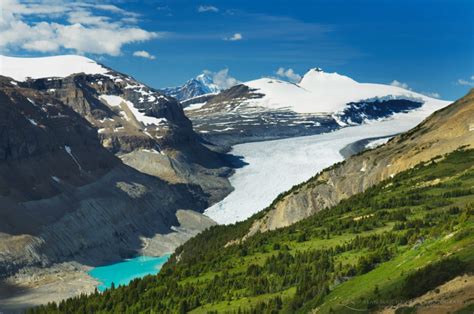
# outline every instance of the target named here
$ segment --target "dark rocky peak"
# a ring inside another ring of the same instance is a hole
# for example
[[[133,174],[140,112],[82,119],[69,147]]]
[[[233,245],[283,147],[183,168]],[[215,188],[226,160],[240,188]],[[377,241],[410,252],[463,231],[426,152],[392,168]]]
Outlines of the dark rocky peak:
[[[18,198],[35,199],[53,195],[57,193],[56,187],[58,182],[62,181],[72,185],[82,185],[92,181],[98,176],[102,175],[120,161],[108,153],[102,146],[97,135],[95,128],[67,105],[48,95],[31,89],[8,84],[3,76],[0,80],[0,195],[14,195]],[[42,163],[49,160],[46,167]]]

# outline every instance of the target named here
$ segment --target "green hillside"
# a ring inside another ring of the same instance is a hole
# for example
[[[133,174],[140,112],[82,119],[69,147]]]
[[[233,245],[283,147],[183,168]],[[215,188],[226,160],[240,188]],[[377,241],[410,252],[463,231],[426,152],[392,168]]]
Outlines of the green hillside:
[[[188,312],[199,313],[225,312],[246,313],[306,312],[317,307],[322,313],[336,312],[341,313],[380,308],[387,304],[420,296],[459,275],[474,270],[474,150],[459,150],[419,165],[344,201],[332,208],[320,212],[289,227],[255,235],[243,242],[235,241],[245,235],[255,217],[235,225],[213,227],[187,242],[176,251],[159,275],[133,281],[129,286],[112,289],[104,293],[78,297],[55,304],[35,308],[30,312],[41,313],[67,312],[72,313],[105,312],[126,313]]]

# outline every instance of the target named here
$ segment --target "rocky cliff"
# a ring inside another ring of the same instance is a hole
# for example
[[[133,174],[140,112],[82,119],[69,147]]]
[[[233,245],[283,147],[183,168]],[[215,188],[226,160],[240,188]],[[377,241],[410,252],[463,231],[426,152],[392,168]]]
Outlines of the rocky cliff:
[[[386,144],[372,150],[365,151],[323,171],[308,181],[294,188],[274,202],[262,218],[255,221],[252,226],[248,235],[288,226],[323,209],[334,205],[343,199],[364,191],[368,188],[402,171],[409,169],[419,163],[435,159],[462,146],[474,147],[474,89],[468,95],[445,108],[438,111],[430,116],[422,123],[413,129],[392,139]]]
[[[0,276],[8,276],[25,267],[33,266],[46,267],[59,262],[73,261],[90,266],[113,261],[142,252],[157,255],[168,252],[194,234],[214,223],[199,214],[212,203],[224,197],[232,189],[226,177],[232,173],[227,156],[210,150],[194,132],[180,105],[175,99],[167,97],[128,76],[96,64],[102,71],[89,73],[73,73],[25,78],[0,76]],[[74,57],[74,61],[94,63],[86,58]],[[1,70],[8,72],[10,63]]]

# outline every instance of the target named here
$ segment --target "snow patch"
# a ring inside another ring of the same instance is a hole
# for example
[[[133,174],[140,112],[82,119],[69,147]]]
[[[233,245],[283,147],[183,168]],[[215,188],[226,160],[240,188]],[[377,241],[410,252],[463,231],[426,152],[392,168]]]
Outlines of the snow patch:
[[[27,98],[28,101],[35,106],[37,106],[37,105],[34,101],[29,98]]]
[[[100,94],[99,99],[104,101],[109,105],[115,107],[120,107],[120,104],[125,101],[122,97],[114,95],[101,95]]]
[[[388,142],[391,137],[384,137],[386,138],[382,138],[371,141],[367,143],[365,147],[368,149],[373,149],[384,144]]]
[[[82,168],[75,156],[74,156],[70,147],[66,145],[67,146],[64,146],[65,151],[69,154],[76,164],[78,166],[79,170],[83,171],[82,170]]]
[[[35,120],[28,118],[27,119],[32,125],[37,126],[38,124]]]
[[[142,151],[150,153],[158,154],[162,154],[161,153],[154,149],[142,149]]]
[[[204,106],[207,102],[202,102],[204,103],[198,103],[192,104],[184,108],[185,111],[199,109]]]
[[[51,176],[51,180],[52,179],[57,182],[60,183],[61,181],[58,177],[54,176]]]
[[[32,58],[23,58],[0,56],[0,75],[11,77],[17,81],[24,81],[28,78],[37,79],[41,78],[56,77],[62,78],[76,73],[95,74],[106,74],[109,70],[90,59],[82,56],[74,55],[63,55],[59,56],[44,57]]]
[[[137,120],[145,125],[157,125],[167,123],[167,119],[163,118],[159,118],[148,116],[140,109],[136,108],[132,102],[126,100],[119,96],[113,95],[101,95],[99,99],[106,101],[110,105],[116,107],[120,107],[120,104],[125,104],[129,109]],[[119,112],[125,119],[129,119],[124,112]]]

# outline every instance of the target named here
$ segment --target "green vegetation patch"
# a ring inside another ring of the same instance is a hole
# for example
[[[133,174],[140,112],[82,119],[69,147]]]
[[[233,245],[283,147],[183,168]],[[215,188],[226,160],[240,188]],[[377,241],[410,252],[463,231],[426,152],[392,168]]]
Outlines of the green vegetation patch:
[[[320,212],[289,227],[254,235],[245,241],[235,241],[243,237],[256,219],[263,217],[263,212],[235,225],[212,227],[181,246],[163,267],[160,274],[133,281],[129,286],[69,299],[58,304],[53,303],[30,310],[35,313],[121,312],[126,313],[151,312],[170,313],[181,312],[212,313],[216,312],[243,313],[305,313],[317,307],[322,313],[364,311],[379,308],[418,296],[462,273],[472,271],[474,263],[474,150],[460,150],[419,165],[346,200],[331,208]],[[305,186],[294,187],[293,192]],[[402,309],[408,313],[414,309]]]

